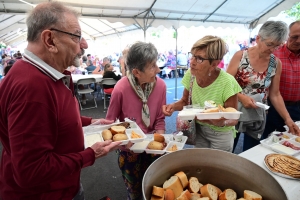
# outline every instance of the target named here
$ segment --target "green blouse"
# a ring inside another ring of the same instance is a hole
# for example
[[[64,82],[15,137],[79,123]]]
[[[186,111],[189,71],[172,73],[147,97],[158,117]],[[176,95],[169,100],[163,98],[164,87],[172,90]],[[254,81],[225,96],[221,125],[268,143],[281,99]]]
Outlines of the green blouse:
[[[192,91],[192,104],[198,104],[202,107],[204,107],[204,102],[208,100],[213,100],[217,105],[221,104],[220,105],[224,106],[224,102],[229,98],[234,95],[242,91],[241,87],[239,85],[233,76],[229,74],[222,70],[221,70],[219,75],[215,81],[213,83],[208,86],[203,88],[198,85],[195,79],[194,81]],[[189,69],[184,76],[181,82],[185,88],[185,89],[189,90],[190,86],[190,83],[191,73]],[[220,127],[211,125],[204,123],[198,122],[197,120],[197,123],[201,123],[200,124],[209,126],[213,129],[217,131],[229,131],[230,129],[234,129],[234,126],[230,127]]]

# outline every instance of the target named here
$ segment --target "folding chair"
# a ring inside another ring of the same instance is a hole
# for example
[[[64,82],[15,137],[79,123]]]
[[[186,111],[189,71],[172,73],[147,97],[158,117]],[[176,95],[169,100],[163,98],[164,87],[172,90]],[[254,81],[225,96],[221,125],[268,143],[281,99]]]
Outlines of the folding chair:
[[[94,87],[96,87],[96,82],[95,78],[82,78],[77,81],[76,88],[76,94],[80,107],[81,111],[82,110],[93,108],[97,108],[97,104],[95,99],[94,92],[95,90],[91,88],[91,84],[94,83]],[[95,106],[91,107],[83,108],[80,100],[80,96],[83,94],[92,94],[94,100]],[[82,89],[81,89],[77,86],[82,85],[85,87]]]
[[[114,86],[117,82],[115,79],[111,78],[103,78],[101,82],[102,86],[105,85],[112,85]],[[104,100],[104,109],[107,109],[106,105],[106,101],[110,99],[111,95],[111,93],[106,93],[103,88]]]

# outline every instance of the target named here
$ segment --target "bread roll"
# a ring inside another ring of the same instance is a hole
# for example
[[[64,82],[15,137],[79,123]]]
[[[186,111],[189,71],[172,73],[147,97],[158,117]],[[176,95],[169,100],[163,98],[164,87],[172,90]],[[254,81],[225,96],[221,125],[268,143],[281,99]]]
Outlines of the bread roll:
[[[175,197],[176,198],[180,196],[183,191],[183,188],[178,177],[176,176],[172,176],[172,177],[164,182],[163,187],[165,189],[172,189],[174,193]]]
[[[191,177],[189,180],[188,185],[189,187],[188,188],[190,192],[194,193],[198,193],[200,189],[201,186],[204,186],[200,184],[197,178],[195,177]]]
[[[201,195],[198,193],[191,193],[191,197],[190,200],[196,200],[200,199]]]
[[[228,107],[224,109],[223,112],[237,112],[237,110],[236,109],[231,107]]]
[[[165,190],[164,196],[164,200],[175,200],[175,195],[173,191],[173,190],[168,188],[168,189]]]
[[[148,149],[159,150],[163,150],[164,148],[164,144],[156,141],[152,141],[148,144],[147,148],[148,146]]]
[[[238,198],[240,199],[236,199],[239,200],[247,200],[244,198]]]
[[[158,133],[154,133],[154,141],[161,142],[159,143],[164,143],[165,141],[165,140],[164,136]]]
[[[200,188],[200,192],[203,197],[208,197],[212,200],[217,200],[218,198],[217,190],[215,186],[210,184],[207,184],[205,185]]]
[[[150,200],[164,200],[164,197],[160,197],[152,195]]]
[[[110,130],[109,130],[106,129],[102,131],[102,136],[105,142],[106,139],[107,140],[112,140],[112,134]]]
[[[218,196],[222,193],[221,188],[220,190],[217,186],[213,186],[216,188]]]
[[[202,197],[197,200],[210,200],[209,197]]]
[[[176,200],[190,200],[191,199],[191,195],[189,191],[188,190],[184,190]]]
[[[175,174],[175,177],[176,175],[179,179],[181,183],[183,188],[186,188],[187,187],[189,182],[188,183],[188,179],[186,175],[183,171],[181,171]]]
[[[112,126],[110,129],[110,130],[113,135],[118,134],[125,134],[125,132],[126,128],[123,126]]]
[[[182,192],[189,200],[191,198],[191,194],[188,189],[187,189]]]
[[[220,192],[219,199],[220,200],[236,200],[237,196],[236,192],[231,189],[228,189],[224,190],[221,194]]]
[[[126,134],[115,134],[113,137],[113,141],[116,141],[127,140],[128,138]]]
[[[258,194],[255,192],[248,190],[244,190],[244,198],[247,200],[262,200],[262,196]]]
[[[154,186],[153,185],[152,194],[152,195],[159,196],[159,197],[163,197],[164,195],[164,189],[160,187]]]
[[[219,103],[218,107],[220,112],[224,112],[225,108],[221,105]]]
[[[130,123],[128,122],[122,122],[122,123],[115,125],[118,126],[122,126],[126,128],[130,127]]]
[[[219,112],[219,108],[215,107],[217,108],[210,108],[203,111],[205,113],[218,112]]]
[[[300,137],[297,137],[295,140],[295,141],[300,143]]]

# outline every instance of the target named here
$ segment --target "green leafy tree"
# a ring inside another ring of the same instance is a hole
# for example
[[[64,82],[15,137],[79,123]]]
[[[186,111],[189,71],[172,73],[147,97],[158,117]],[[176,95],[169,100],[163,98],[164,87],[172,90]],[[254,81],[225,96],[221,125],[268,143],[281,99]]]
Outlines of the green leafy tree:
[[[296,20],[300,20],[300,2],[297,3],[290,9],[283,12],[292,17],[294,17],[296,18]]]

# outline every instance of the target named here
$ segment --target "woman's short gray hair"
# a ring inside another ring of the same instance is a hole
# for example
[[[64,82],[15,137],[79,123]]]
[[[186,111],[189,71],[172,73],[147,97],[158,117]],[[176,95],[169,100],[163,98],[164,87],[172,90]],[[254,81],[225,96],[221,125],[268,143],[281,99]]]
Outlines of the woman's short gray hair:
[[[131,74],[133,69],[137,69],[143,72],[147,64],[157,60],[158,52],[155,46],[151,43],[139,42],[137,42],[130,47],[126,56],[126,65],[128,66],[129,72]]]
[[[258,35],[260,35],[263,41],[264,40],[269,39],[274,42],[282,43],[286,41],[288,37],[288,29],[287,24],[281,21],[266,21],[259,30]]]
[[[52,26],[56,26],[56,28],[63,28],[66,26],[65,22],[66,20],[64,14],[68,13],[72,14],[77,17],[79,16],[79,13],[76,11],[63,5],[62,3],[58,2],[46,2],[38,5],[29,13],[26,22],[28,30],[27,39],[27,41],[32,42],[37,41],[37,40],[42,32],[43,31],[52,27]]]

